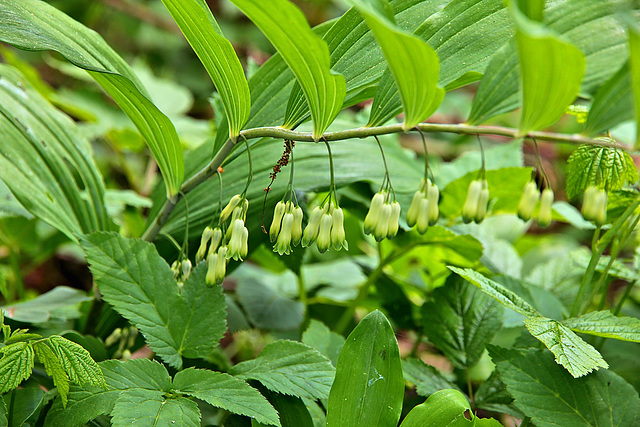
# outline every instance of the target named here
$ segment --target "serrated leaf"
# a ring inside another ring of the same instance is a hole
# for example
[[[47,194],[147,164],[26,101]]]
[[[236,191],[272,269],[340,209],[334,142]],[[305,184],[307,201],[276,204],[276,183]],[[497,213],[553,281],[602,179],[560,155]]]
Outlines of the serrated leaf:
[[[575,332],[627,341],[640,342],[640,319],[632,317],[617,317],[610,311],[597,311],[586,314],[577,318],[572,318],[564,320],[562,324]]]
[[[513,33],[513,29],[502,0],[454,0],[447,4],[443,9],[432,15],[412,34],[416,37],[426,42],[433,48],[440,58],[440,69],[439,84],[449,91],[473,82],[479,80],[493,54],[498,50]],[[382,124],[402,112],[402,103],[391,72],[387,70],[382,77],[373,101],[371,123]]]
[[[0,348],[0,395],[19,386],[22,381],[30,377],[35,361],[35,356],[32,345],[26,342],[20,342]]]
[[[393,76],[401,98],[405,117],[403,127],[406,131],[428,118],[438,107],[444,96],[444,90],[438,86],[439,71],[440,67],[438,56],[434,50],[426,43],[412,35],[400,30],[385,16],[358,0],[353,0],[354,5],[362,15],[373,33],[378,43],[381,47],[390,70]],[[373,115],[367,126],[376,126],[380,124]],[[373,114],[380,109],[374,107]]]
[[[589,145],[582,145],[572,153],[567,162],[566,175],[567,175],[566,186],[567,196],[571,199],[584,192],[588,186],[596,186],[600,188],[605,188],[609,191],[621,189],[626,183],[635,183],[638,179],[638,172],[631,156],[623,150],[613,147]],[[605,142],[612,142],[610,138],[601,138]]]
[[[433,366],[425,364],[422,360],[415,358],[408,358],[402,362],[404,379],[409,382],[413,383],[416,387],[416,391],[419,395],[427,397],[438,391],[448,389],[458,389],[457,386],[446,378],[437,370]]]
[[[35,354],[39,361],[44,364],[45,370],[52,378],[62,401],[63,407],[66,407],[68,400],[69,386],[69,378],[58,357],[48,345],[45,341],[34,343],[33,347]]]
[[[508,392],[504,383],[500,380],[498,372],[494,370],[490,377],[480,385],[474,394],[474,400],[478,408],[494,412],[505,413],[520,419],[524,419],[524,414],[513,405],[514,398]]]
[[[197,405],[194,401],[184,397],[173,397],[165,398],[161,391],[136,389],[132,390],[125,390],[117,400],[113,410],[112,426],[116,427],[135,426],[145,427],[149,426],[166,427],[182,426],[187,427],[199,427],[201,415]]]
[[[536,316],[538,315],[535,309],[519,296],[505,288],[496,282],[487,278],[481,274],[471,269],[462,269],[451,266],[447,266],[450,270],[464,278],[501,303],[505,306],[525,316]]]
[[[424,304],[421,309],[424,331],[430,341],[458,368],[468,368],[476,364],[484,351],[485,345],[490,342],[502,325],[503,307],[495,300],[484,294],[459,275],[450,275],[444,285],[432,293],[433,300]]]
[[[110,229],[111,225],[104,206],[104,184],[92,157],[91,147],[87,139],[81,136],[78,126],[68,117],[62,114],[44,99],[28,81],[15,68],[0,64],[0,132],[3,142],[0,158],[0,178],[26,210],[62,232],[72,240],[76,239],[75,234]],[[4,1],[0,6],[0,23],[5,5]],[[6,26],[0,24],[0,39]]]
[[[297,397],[285,395],[271,391],[261,386],[261,391],[276,410],[280,417],[280,422],[283,427],[314,427],[314,423],[308,409],[303,400]],[[264,424],[254,419],[251,423],[252,427],[264,427]],[[311,403],[316,403],[312,401]]]
[[[314,348],[331,360],[333,365],[336,365],[339,354],[345,342],[345,338],[343,336],[331,331],[328,327],[321,322],[315,319],[311,319],[307,328],[302,337],[302,342],[307,345]]]
[[[586,135],[594,136],[612,128],[617,125],[633,118],[633,99],[631,79],[629,62],[626,62],[616,74],[615,74],[599,88],[594,97],[588,114],[587,119],[583,133]]]
[[[403,421],[400,427],[423,427],[434,426],[461,427],[466,426],[489,427],[502,426],[498,421],[491,419],[479,419],[471,412],[471,408],[466,396],[457,390],[449,389],[439,391],[433,394],[423,403],[414,407],[407,415]]]
[[[214,406],[230,412],[253,418],[259,422],[264,424],[280,426],[278,413],[258,391],[243,381],[227,374],[201,369],[190,368],[176,374],[173,380],[173,387],[180,392],[204,401]]]
[[[202,263],[194,269],[180,291],[168,264],[160,257],[152,244],[141,240],[127,239],[115,233],[96,233],[82,238],[82,245],[86,253],[94,278],[105,300],[113,305],[115,309],[141,330],[151,348],[166,362],[175,367],[182,367],[182,356],[193,358],[206,357],[214,349],[226,330],[224,297],[220,286],[206,286],[204,278],[207,269],[206,263]]]
[[[169,196],[176,195],[183,178],[184,170],[181,147],[174,127],[170,120],[151,103],[144,88],[131,69],[104,41],[99,35],[43,1],[35,0],[7,0],[0,3],[0,40],[22,49],[39,51],[44,50],[56,50],[76,66],[86,69],[120,106],[142,133],[153,154],[166,181]]]
[[[248,118],[251,105],[249,89],[242,66],[231,44],[223,35],[209,8],[205,2],[200,0],[162,0],[165,5],[205,67],[218,91],[224,107],[229,127],[229,136],[235,140]]]
[[[101,387],[105,387],[104,377],[100,368],[91,357],[88,351],[81,346],[60,336],[55,335],[50,337],[45,341],[51,348],[58,358],[60,363],[72,382],[81,385],[85,385]]]
[[[257,380],[269,389],[281,393],[301,397],[315,399],[326,399],[335,375],[335,369],[327,358],[314,349],[299,342],[284,340],[280,340],[267,345],[255,359],[239,363],[231,369],[231,373],[240,378]]]
[[[400,417],[404,393],[404,382],[402,376],[402,367],[397,342],[390,324],[384,315],[378,311],[374,311],[361,320],[348,337],[338,359],[336,377],[330,391],[327,412],[327,427],[356,426],[396,426]]]
[[[77,307],[80,303],[92,300],[92,298],[87,296],[85,292],[65,286],[58,286],[50,291],[40,295],[33,299],[15,304],[0,307],[5,313],[6,317],[20,322],[31,323],[43,323],[47,321],[52,317],[58,317],[64,319],[74,319],[80,317],[80,313]]]
[[[532,335],[539,340],[554,354],[556,362],[564,366],[571,375],[575,378],[583,376],[601,367],[605,369],[609,367],[600,354],[594,347],[587,343],[570,330],[570,329],[559,322],[551,319],[540,317],[531,317],[524,320],[524,324]]]
[[[521,95],[522,107],[519,126],[519,131],[523,135],[533,130],[539,130],[552,125],[563,116],[567,108],[576,98],[580,90],[582,78],[584,74],[585,60],[583,53],[575,46],[561,39],[542,25],[530,20],[524,15],[520,11],[514,2],[511,8],[512,16],[516,25],[516,33],[515,38],[517,46],[520,69]]]
[[[317,142],[341,109],[346,92],[346,84],[343,76],[333,73],[330,69],[330,60],[328,47],[322,39],[314,34],[301,11],[294,5],[286,0],[267,0],[259,2],[255,2],[248,0],[232,0],[260,29],[264,33],[281,55],[295,76],[303,91],[309,105],[313,122],[313,137]]]
[[[579,48],[584,53],[586,60],[586,70],[581,90],[581,95],[590,96],[621,67],[626,58],[627,47],[626,37],[615,16],[615,11],[627,2],[620,0],[616,0],[604,2],[599,0],[583,0],[558,2],[545,11],[544,25]],[[495,116],[514,110],[519,106],[519,76],[520,72],[515,43],[509,43],[502,47],[491,59],[473,102],[468,124],[480,124]]]
[[[636,390],[617,375],[607,370],[600,370],[580,379],[575,379],[554,362],[552,355],[547,351],[535,350],[507,349],[491,345],[489,352],[509,392],[515,399],[515,405],[539,427],[576,426],[580,425],[599,426],[626,426],[637,425],[640,420],[640,399]]]

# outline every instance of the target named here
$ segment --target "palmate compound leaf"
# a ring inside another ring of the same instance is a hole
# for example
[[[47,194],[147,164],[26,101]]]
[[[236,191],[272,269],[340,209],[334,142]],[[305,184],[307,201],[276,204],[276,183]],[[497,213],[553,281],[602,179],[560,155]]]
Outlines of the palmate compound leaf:
[[[572,377],[555,363],[552,356],[548,351],[531,349],[507,349],[495,346],[489,346],[489,353],[508,391],[515,399],[515,405],[539,427],[590,426],[598,427],[631,426],[640,424],[640,399],[636,390],[616,374],[608,370],[601,370],[584,377],[576,379]]]
[[[30,377],[35,361],[35,353],[32,346],[29,342],[17,342],[0,348],[0,395],[5,393],[17,387],[24,380]]]
[[[221,286],[206,286],[204,278],[207,268],[203,262],[193,270],[181,289],[179,289],[168,264],[161,258],[152,244],[136,239],[128,239],[114,233],[95,233],[81,238],[81,244],[87,256],[93,276],[105,300],[114,306],[119,313],[129,320],[141,331],[150,347],[167,363],[177,368],[182,367],[182,357],[204,358],[215,348],[226,330],[225,309],[226,304]]]
[[[620,189],[628,183],[633,185],[638,179],[638,172],[634,162],[630,155],[623,150],[613,147],[590,145],[582,145],[572,153],[568,160],[566,171],[567,178],[566,183],[566,190],[568,198],[573,198],[585,191],[588,186],[595,186],[612,191]],[[609,138],[596,138],[605,142],[615,142]]]
[[[118,104],[136,126],[144,137],[162,173],[167,185],[167,193],[169,197],[176,195],[184,176],[184,166],[181,145],[172,122],[149,100],[146,91],[131,69],[105,42],[98,34],[43,1],[37,0],[3,0],[0,4],[0,40],[21,49],[36,51],[49,50],[57,51],[76,66],[88,70],[90,74]]]
[[[280,340],[267,345],[255,359],[242,362],[234,366],[229,372],[233,375],[246,380],[257,380],[270,390],[303,398],[318,399],[326,399],[334,379],[335,369],[329,360],[315,349],[296,341]]]
[[[259,2],[248,0],[231,0],[234,4],[254,22],[272,43],[292,71],[301,87],[309,105],[313,124],[313,137],[317,142],[341,109],[346,92],[346,85],[344,77],[331,71],[330,64],[329,50],[325,42],[311,30],[302,12],[292,3],[287,0],[264,0]]]
[[[176,374],[173,381],[173,387],[181,393],[191,396],[233,413],[250,417],[263,424],[280,426],[280,422],[276,411],[260,392],[243,381],[228,374],[201,369],[190,368]]]
[[[242,66],[230,42],[224,37],[207,4],[201,0],[162,0],[165,5],[205,67],[215,85],[223,104],[229,126],[229,136],[235,140],[248,118],[251,104],[249,89]]]
[[[610,311],[607,310],[591,312],[579,317],[567,319],[562,322],[564,326],[576,332],[603,337],[616,339],[625,341],[640,342],[640,319],[632,317],[617,317]]]
[[[442,101],[444,94],[444,90],[438,86],[438,82],[440,66],[438,56],[434,50],[428,44],[414,36],[401,30],[385,15],[378,12],[387,4],[386,0],[376,0],[372,3],[378,7],[371,7],[371,1],[351,0],[364,18],[381,48],[393,76],[401,98],[405,117],[403,128],[407,131],[426,119],[435,111]],[[368,126],[376,126],[375,114],[378,109],[372,109],[373,113]]]

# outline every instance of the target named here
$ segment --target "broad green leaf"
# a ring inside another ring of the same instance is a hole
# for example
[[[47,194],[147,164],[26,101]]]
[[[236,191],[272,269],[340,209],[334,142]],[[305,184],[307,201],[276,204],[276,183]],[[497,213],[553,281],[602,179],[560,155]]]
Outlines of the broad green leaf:
[[[0,395],[19,386],[24,380],[30,377],[35,361],[35,354],[32,345],[27,342],[19,342],[0,348]]]
[[[516,408],[513,404],[514,399],[508,392],[505,385],[500,379],[497,371],[494,370],[490,377],[480,385],[474,394],[474,399],[477,407],[489,411],[502,413],[506,413],[520,419],[524,418],[522,412]]]
[[[160,256],[152,244],[140,240],[128,239],[114,233],[96,233],[82,238],[81,244],[86,253],[94,278],[105,300],[114,306],[116,310],[142,331],[150,347],[166,362],[175,367],[182,367],[182,356],[192,358],[204,358],[215,348],[226,330],[224,297],[220,286],[206,286],[204,278],[207,268],[205,263],[201,263],[193,271],[180,290],[168,265]]]
[[[631,79],[635,109],[635,119],[637,128],[635,148],[640,147],[640,26],[637,22],[633,22],[633,24],[628,26],[629,47],[630,53],[630,65]]]
[[[480,79],[491,57],[514,32],[502,0],[454,0],[447,4],[443,9],[432,15],[415,31],[414,36],[426,42],[433,48],[440,58],[440,69],[439,84],[449,91]],[[383,75],[374,98],[369,125],[382,124],[402,112],[402,103],[391,72],[387,70]]]
[[[286,0],[267,0],[259,2],[254,2],[250,0],[232,0],[256,25],[264,33],[281,55],[295,76],[303,91],[309,105],[314,126],[313,137],[317,142],[341,109],[346,91],[345,78],[330,71],[330,60],[329,51],[326,43],[311,30],[302,12],[294,5]]]
[[[408,358],[402,362],[403,368],[404,379],[409,382],[415,384],[417,394],[427,397],[438,391],[448,389],[458,389],[457,386],[446,378],[432,366],[425,363],[421,360],[416,358]]]
[[[596,186],[600,188],[605,188],[609,191],[618,190],[628,183],[632,184],[638,181],[638,172],[634,162],[630,155],[624,150],[612,147],[589,145],[582,145],[572,153],[567,162],[566,175],[566,188],[567,196],[571,199],[583,193],[588,186]],[[614,142],[609,138],[601,138],[605,142]]]
[[[605,369],[609,367],[600,354],[594,347],[584,341],[563,324],[554,320],[542,317],[529,317],[524,320],[524,324],[532,335],[539,340],[554,354],[556,362],[565,367],[570,374],[575,378],[586,375],[593,370],[597,370],[601,367]]]
[[[0,40],[21,49],[36,51],[53,50],[62,54],[65,58],[78,67],[86,69],[117,103],[130,118],[145,138],[166,180],[168,197],[176,195],[183,179],[184,169],[181,147],[173,124],[149,101],[147,93],[130,68],[104,41],[99,35],[43,1],[37,0],[5,0],[0,5]]]
[[[546,351],[537,350],[507,349],[491,345],[489,352],[509,392],[515,399],[515,405],[532,419],[533,423],[539,427],[576,426],[626,426],[637,425],[640,420],[640,399],[636,390],[617,375],[607,370],[600,370],[582,378],[576,379],[555,363],[551,354]]]
[[[180,392],[204,401],[214,406],[230,412],[250,417],[264,424],[280,426],[278,414],[265,398],[255,389],[243,381],[227,374],[201,369],[190,368],[176,374],[173,381],[173,387]]]
[[[32,388],[15,389],[4,396],[4,400],[1,396],[0,400],[7,405],[7,420],[9,426],[23,426],[32,417],[36,418],[45,403],[45,393],[43,390]]]
[[[307,328],[302,337],[302,342],[307,345],[314,348],[331,360],[332,364],[336,366],[339,354],[345,342],[345,340],[343,336],[331,331],[328,327],[321,322],[315,319],[311,319]]]
[[[325,399],[329,394],[329,390],[334,378],[335,370],[328,359],[316,350],[299,342],[284,340],[280,340],[267,345],[255,359],[239,363],[232,368],[230,373],[240,378],[250,380],[257,380],[270,390],[285,394],[312,399]]]
[[[563,116],[567,108],[578,96],[585,67],[585,58],[583,53],[575,46],[561,39],[540,24],[531,21],[514,6],[511,10],[516,26],[516,33],[515,38],[517,46],[520,69],[521,87],[521,112],[519,130],[523,135],[533,130],[539,130],[552,125]]]
[[[539,22],[542,21],[544,13],[545,0],[518,0],[513,2],[525,17],[533,21]]]
[[[134,389],[157,390],[166,392],[170,391],[172,386],[171,379],[165,367],[158,362],[147,359],[135,359],[128,361],[110,360],[100,363],[103,374],[109,390],[121,390]]]
[[[505,306],[525,316],[537,316],[537,311],[525,301],[517,295],[496,282],[487,278],[481,274],[471,269],[460,269],[449,265],[450,270],[464,278],[479,288],[484,292],[498,301]]]
[[[315,427],[309,411],[303,400],[297,397],[285,395],[271,391],[262,387],[261,391],[277,411],[279,415],[281,427]],[[254,419],[252,421],[252,427],[262,427],[266,425]]]
[[[415,407],[410,411],[402,422],[401,427],[427,427],[432,426],[461,427],[465,426],[488,427],[500,427],[502,424],[493,419],[479,419],[471,412],[471,408],[466,396],[457,390],[449,389],[445,389],[432,394],[425,402]]]
[[[179,426],[190,427],[197,427],[201,426],[200,420],[201,416],[197,403],[185,397],[165,397],[161,391],[151,390],[135,389],[124,391],[116,402],[113,411],[112,425],[116,427],[133,426],[148,427],[146,426],[169,427]]]
[[[400,417],[404,393],[404,385],[401,362],[397,342],[390,324],[384,315],[377,310],[364,317],[349,335],[339,356],[335,380],[331,388],[327,410],[327,427],[342,426],[396,426]]]
[[[628,2],[621,0],[603,1],[599,0],[569,0],[555,3],[545,11],[544,26],[578,48],[584,53],[586,61],[586,71],[582,82],[581,95],[589,97],[622,66],[626,59],[628,47],[626,35],[613,13]],[[497,115],[511,111],[520,106],[520,69],[515,43],[508,43],[493,56],[486,70],[473,102],[468,124],[482,124]]]
[[[586,334],[627,341],[640,342],[640,319],[632,317],[617,317],[610,311],[597,311],[586,314],[577,318],[571,318],[563,321],[562,324],[573,331]]]
[[[57,286],[52,290],[41,295],[33,299],[16,304],[0,307],[5,312],[5,316],[16,321],[30,323],[43,323],[52,318],[69,319],[79,318],[81,314],[77,307],[81,303],[93,299],[87,296],[85,292],[64,286]]]
[[[223,35],[209,8],[205,2],[200,0],[162,0],[165,5],[207,70],[221,98],[229,125],[229,136],[235,140],[248,118],[251,105],[249,89],[241,64],[231,44]]]
[[[421,309],[424,332],[430,341],[458,368],[468,368],[476,364],[484,351],[485,345],[490,342],[502,325],[503,307],[495,300],[484,294],[458,275],[450,275],[444,285],[433,292],[431,301],[424,304]]]
[[[104,184],[92,157],[92,151],[88,141],[81,135],[78,127],[72,120],[55,109],[12,67],[0,64],[0,134],[3,142],[0,157],[0,178],[27,211],[61,231],[71,239],[75,241],[75,234],[110,229],[111,225],[104,204]],[[0,22],[6,2],[0,3]],[[0,37],[6,27],[0,24]]]
[[[610,129],[621,123],[633,118],[634,109],[631,79],[629,62],[626,62],[616,74],[615,74],[598,89],[591,105],[583,133],[587,135],[593,136]]]
[[[58,357],[49,346],[46,342],[36,342],[33,346],[35,354],[39,361],[44,364],[46,373],[52,377],[55,386],[62,401],[63,406],[67,406],[70,385],[69,378]]]
[[[399,91],[405,115],[403,129],[407,131],[426,119],[437,109],[444,96],[444,90],[437,86],[439,74],[439,59],[435,51],[427,44],[421,40],[397,28],[395,24],[358,0],[354,0],[357,9],[361,13],[382,49],[384,55]],[[381,123],[370,120],[368,126],[375,126]]]

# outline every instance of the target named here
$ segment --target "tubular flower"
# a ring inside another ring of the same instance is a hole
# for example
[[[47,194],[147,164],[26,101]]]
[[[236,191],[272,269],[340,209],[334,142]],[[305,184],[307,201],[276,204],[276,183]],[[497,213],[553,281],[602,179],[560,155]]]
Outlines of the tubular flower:
[[[182,280],[186,280],[190,275],[192,267],[192,262],[188,259],[187,259],[182,262],[181,268],[182,276]]]
[[[284,214],[282,221],[282,225],[275,244],[273,250],[280,255],[286,254],[289,255],[291,251],[291,246],[292,232],[294,219],[294,215],[288,212]]]
[[[317,239],[321,220],[324,213],[323,209],[319,207],[315,207],[312,212],[308,223],[304,231],[302,239],[302,246],[305,247],[312,245]]]
[[[215,270],[216,284],[221,284],[223,281],[226,274],[226,267],[227,261],[226,257],[227,251],[227,247],[223,247],[218,248],[217,261],[216,259]]]
[[[392,209],[389,203],[385,203],[382,207],[376,226],[373,232],[373,235],[378,242],[382,241],[387,235],[391,218]]]
[[[486,216],[489,198],[490,194],[489,193],[487,182],[486,180],[482,180],[482,188],[478,200],[478,205],[476,213],[475,222],[480,224],[484,220]]]
[[[346,237],[344,227],[344,215],[342,209],[338,207],[331,213],[332,218],[331,237],[331,241],[334,249],[339,251],[342,247],[348,250],[348,245],[346,241]]]
[[[598,225],[602,225],[606,223],[607,211],[607,192],[603,189],[599,189],[594,186],[589,186],[585,191],[583,201],[582,212],[583,216],[586,220],[593,221]]]
[[[543,190],[540,201],[540,207],[537,219],[538,226],[545,227],[549,225],[551,221],[552,210],[552,206],[554,198],[554,192],[549,187]]]
[[[219,247],[222,242],[222,232],[220,228],[216,227],[217,228],[213,229],[212,235],[209,247],[208,253],[212,253],[217,251]]]
[[[207,257],[207,272],[205,277],[205,281],[207,285],[213,285],[218,283],[216,273],[216,267],[218,263],[218,253],[209,253]]]
[[[274,212],[274,216],[271,224],[269,233],[270,237],[270,240],[272,243],[276,241],[280,232],[282,220],[284,215],[285,215],[286,205],[284,202],[281,201],[276,204]]]
[[[332,220],[332,215],[328,213],[324,213],[321,218],[320,223],[318,234],[316,242],[318,250],[323,253],[330,248],[331,244],[331,231],[333,219]]]
[[[532,180],[533,181],[528,182],[524,189],[523,194],[520,200],[518,207],[518,217],[525,221],[529,221],[531,219],[534,210],[539,200],[540,196],[536,183]]]
[[[388,223],[387,234],[386,238],[391,239],[396,236],[399,228],[399,219],[401,211],[401,206],[397,201],[393,201],[395,202],[390,203],[391,213],[390,218]]]
[[[241,219],[235,219],[232,223],[227,233],[228,245],[227,243],[228,250],[226,256],[235,260],[242,260],[248,251],[248,230],[244,225],[244,221]]]
[[[419,207],[421,215],[418,216],[417,225],[416,229],[420,234],[424,234],[428,229],[429,225],[429,219],[428,212],[430,208],[430,203],[428,198],[423,198],[420,202],[420,207]]]
[[[365,218],[364,223],[364,230],[365,234],[369,234],[373,232],[377,225],[382,211],[383,204],[384,204],[388,194],[387,192],[381,192],[375,194],[372,199],[369,210]]]
[[[220,216],[220,220],[221,222],[225,222],[229,217],[234,210],[240,205],[243,199],[240,195],[236,195],[231,198],[229,202],[222,211]]]
[[[302,228],[303,212],[301,207],[297,206],[292,209],[293,219],[293,227],[291,233],[291,237],[292,243],[294,247],[298,245],[302,237]]]
[[[427,198],[429,202],[428,213],[429,221],[429,225],[433,225],[436,224],[439,218],[439,210],[438,206],[439,200],[439,190],[437,186],[428,181],[428,185]]]
[[[462,211],[462,218],[465,223],[469,223],[475,220],[477,215],[478,209],[478,204],[482,190],[482,181],[478,179],[472,181],[469,186],[467,195]]]
[[[419,215],[421,211],[420,209],[422,200],[424,200],[426,196],[424,192],[420,190],[415,192],[406,217],[408,227],[413,227],[417,224]]]
[[[196,264],[199,264],[205,257],[207,250],[207,246],[213,234],[213,229],[207,225],[203,231],[201,238],[200,245],[195,257]]]
[[[429,225],[433,225],[439,220],[439,210],[438,206],[439,200],[439,188],[428,179],[422,179],[419,189],[414,195],[407,215],[407,224],[411,227],[418,225],[417,229],[421,234],[425,233]]]

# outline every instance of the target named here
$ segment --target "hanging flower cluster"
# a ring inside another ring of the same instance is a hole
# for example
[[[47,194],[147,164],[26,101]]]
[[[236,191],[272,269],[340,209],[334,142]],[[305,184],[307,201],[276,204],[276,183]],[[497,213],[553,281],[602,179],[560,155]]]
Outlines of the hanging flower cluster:
[[[416,226],[417,231],[421,234],[425,233],[430,225],[434,225],[438,220],[439,216],[439,210],[438,206],[439,198],[439,190],[437,186],[432,183],[430,179],[426,178],[421,180],[419,188],[414,195],[411,204],[407,213],[407,223],[410,228]]]
[[[536,207],[539,205],[538,214],[536,220],[540,227],[546,227],[551,223],[552,217],[552,207],[554,199],[554,191],[549,187],[545,188],[540,195],[535,181],[531,180],[525,187],[518,206],[518,217],[525,221],[529,221],[532,217]]]
[[[584,193],[582,209],[582,215],[586,220],[595,222],[599,226],[606,224],[607,214],[607,195],[606,191],[595,186],[588,186]]]
[[[291,246],[297,246],[300,242],[302,235],[302,227],[303,213],[302,209],[291,201],[285,202],[281,201],[276,204],[273,220],[269,232],[271,242],[274,243],[274,251],[281,255],[285,254],[288,255],[291,253]]]
[[[462,218],[465,223],[475,222],[480,223],[486,218],[487,211],[490,193],[489,193],[487,180],[483,178],[473,180],[469,186],[466,199],[462,211]]]
[[[391,239],[396,236],[399,228],[399,218],[401,211],[400,204],[396,201],[391,199],[391,193],[385,190],[382,190],[373,196],[369,210],[364,221],[364,230],[365,234],[372,234],[378,243],[386,238]]]
[[[313,209],[310,215],[309,221],[304,231],[302,238],[302,247],[308,247],[315,243],[319,251],[323,253],[332,247],[336,250],[344,249],[348,250],[348,245],[346,238],[344,227],[344,215],[342,210],[332,198],[332,193],[330,193],[327,200],[323,201],[321,205]]]

